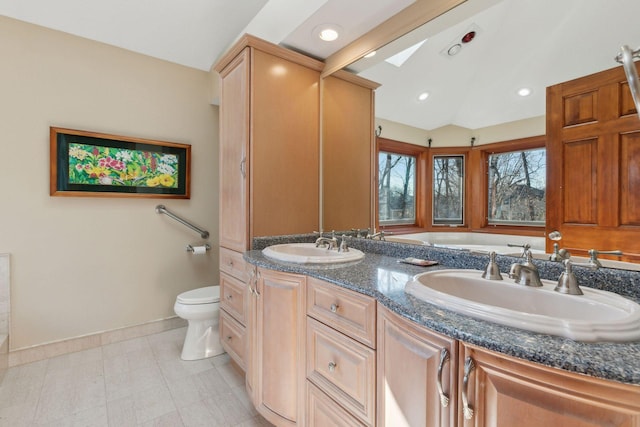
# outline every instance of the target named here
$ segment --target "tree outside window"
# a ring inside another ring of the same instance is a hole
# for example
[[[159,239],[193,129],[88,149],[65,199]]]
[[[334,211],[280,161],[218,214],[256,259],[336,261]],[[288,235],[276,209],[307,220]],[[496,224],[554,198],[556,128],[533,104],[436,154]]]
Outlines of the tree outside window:
[[[543,147],[539,149],[499,153],[490,155],[488,159],[489,176],[488,181],[488,224],[542,225],[545,223],[546,201],[546,151]]]
[[[416,157],[380,151],[378,155],[379,178],[378,187],[379,223],[384,225],[415,223],[416,219],[415,193],[416,183]]]
[[[433,161],[433,224],[463,224],[464,176],[464,156],[434,156]]]

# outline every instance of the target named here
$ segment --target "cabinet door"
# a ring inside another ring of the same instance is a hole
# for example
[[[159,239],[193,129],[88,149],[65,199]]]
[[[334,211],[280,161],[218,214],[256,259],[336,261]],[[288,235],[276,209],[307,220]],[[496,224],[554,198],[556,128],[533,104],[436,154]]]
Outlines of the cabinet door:
[[[379,305],[378,316],[377,376],[378,380],[378,426],[401,427],[454,426],[456,413],[457,344],[455,340],[427,330]]]
[[[640,426],[640,387],[622,384],[559,370],[510,357],[473,346],[463,344],[460,354],[461,408],[459,419],[459,426],[512,426],[525,427],[556,426],[568,427],[605,426]],[[465,418],[463,411],[466,402],[470,410]],[[464,382],[464,371],[468,372],[466,386]]]
[[[247,174],[249,170],[249,75],[250,69],[249,48],[242,51],[221,73],[220,140],[220,155],[219,159],[220,181],[220,203],[219,236],[220,246],[241,252],[248,249],[249,242]]]
[[[305,277],[303,276],[258,269],[258,277],[254,294],[257,302],[255,323],[251,324],[256,331],[253,353],[255,358],[256,378],[254,385],[258,411],[268,420],[277,425],[294,425],[298,421],[302,422],[305,375],[304,357],[305,351]]]

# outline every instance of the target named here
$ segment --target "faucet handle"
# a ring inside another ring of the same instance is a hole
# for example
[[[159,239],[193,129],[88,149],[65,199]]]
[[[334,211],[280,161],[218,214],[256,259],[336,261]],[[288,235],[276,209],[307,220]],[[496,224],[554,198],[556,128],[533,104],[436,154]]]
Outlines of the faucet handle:
[[[600,268],[603,266],[600,262],[597,257],[599,254],[606,255],[612,255],[621,256],[623,255],[622,251],[618,250],[608,251],[603,251],[594,249],[590,249],[588,252],[590,256],[589,264],[590,264],[594,267]]]
[[[523,250],[521,254],[521,257],[526,257],[528,251],[530,252],[531,245],[527,243],[521,244],[515,244],[507,243],[507,246],[510,247],[519,247],[523,248]]]
[[[578,284],[577,278],[576,277],[572,270],[573,265],[570,259],[565,259],[563,263],[565,267],[565,271],[561,273],[554,291],[565,294],[574,295],[584,295]],[[589,266],[586,263],[585,266]],[[574,264],[577,265],[582,265],[580,264]]]
[[[486,268],[481,277],[490,280],[504,280],[501,274],[498,266],[496,262],[497,255],[495,251],[491,251],[489,254],[489,262]]]
[[[349,237],[345,234],[342,234],[341,238],[341,242],[339,247],[338,252],[349,252],[349,250],[347,242],[347,237]]]

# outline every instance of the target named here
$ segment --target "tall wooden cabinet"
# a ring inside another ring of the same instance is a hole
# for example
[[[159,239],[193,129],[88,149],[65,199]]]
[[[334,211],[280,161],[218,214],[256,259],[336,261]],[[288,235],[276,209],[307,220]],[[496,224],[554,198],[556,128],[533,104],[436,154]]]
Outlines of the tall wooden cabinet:
[[[223,346],[240,368],[250,367],[247,324],[251,321],[249,297],[246,284],[249,276],[241,254],[250,248],[252,237],[310,232],[319,228],[319,76],[322,66],[321,62],[250,36],[245,36],[215,65],[214,70],[220,74],[220,143],[219,154],[220,198],[219,219],[221,311],[220,334]]]
[[[375,168],[374,119],[374,91],[379,84],[344,71],[340,71],[323,79],[322,84],[322,202],[322,222],[324,230],[348,230],[352,228],[362,229],[372,227],[375,222],[373,215],[376,211],[373,207],[375,186]]]
[[[319,74],[322,67],[321,62],[250,36],[246,36],[213,68],[221,75],[220,136],[220,215],[219,234],[220,246],[239,252],[249,249],[251,237],[302,233],[306,233],[319,229]]]

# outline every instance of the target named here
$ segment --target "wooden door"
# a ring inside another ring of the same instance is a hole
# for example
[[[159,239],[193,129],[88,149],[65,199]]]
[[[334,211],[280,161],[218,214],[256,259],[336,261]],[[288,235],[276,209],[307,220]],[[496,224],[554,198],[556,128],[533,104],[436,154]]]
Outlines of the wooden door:
[[[547,367],[464,344],[460,352],[460,394],[464,395],[473,414],[469,419],[464,417],[463,410],[459,412],[459,426],[470,426],[539,427],[543,426],[580,427],[616,427],[640,425],[640,387],[602,380]],[[473,368],[468,370],[467,386],[463,382],[465,365],[470,366],[472,361]],[[464,403],[460,401],[459,406],[463,409]]]
[[[258,411],[268,420],[277,425],[293,425],[304,420],[305,370],[304,362],[305,358],[305,276],[283,273],[258,268],[258,278],[255,290],[257,304],[256,319],[252,326],[256,330],[254,354],[255,358],[257,379],[255,383]]]
[[[574,254],[585,255],[585,251],[592,248],[602,250],[622,250],[626,254],[623,260],[640,261],[640,163],[640,123],[622,67],[612,69],[547,88],[547,233],[557,229],[564,236],[560,244]],[[548,241],[547,251],[551,252],[553,242]]]
[[[427,330],[379,305],[378,310],[377,378],[378,400],[378,427],[418,427],[455,426],[457,397],[457,344],[455,340]],[[443,403],[438,384],[442,385]]]
[[[250,168],[249,157],[249,79],[250,63],[249,48],[245,48],[242,52],[227,65],[221,72],[220,141],[219,160],[220,196],[219,229],[219,236],[220,246],[237,251],[243,251],[249,248],[248,179],[247,175]]]

